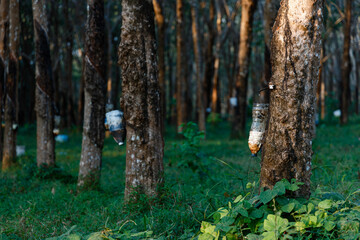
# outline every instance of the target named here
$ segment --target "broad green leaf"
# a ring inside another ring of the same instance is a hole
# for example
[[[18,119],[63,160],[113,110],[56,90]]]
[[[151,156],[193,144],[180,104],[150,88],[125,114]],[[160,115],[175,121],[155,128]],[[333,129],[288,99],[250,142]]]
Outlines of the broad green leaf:
[[[272,191],[274,191],[272,192],[277,194],[275,195],[284,195],[286,190],[285,187],[284,182],[280,181],[276,183]]]
[[[294,209],[295,205],[295,203],[289,203],[289,204],[282,206],[281,209],[283,212],[289,213]]]
[[[305,229],[306,227],[305,223],[303,222],[296,222],[295,225],[297,231],[301,231]]]
[[[248,213],[246,209],[244,208],[242,204],[237,206],[236,207],[234,210],[235,213],[238,213],[245,217],[248,217]]]
[[[316,225],[317,223],[317,217],[315,216],[310,216],[309,219],[309,224],[312,225]]]
[[[234,203],[236,203],[240,201],[240,200],[244,198],[242,197],[244,196],[240,195],[239,196],[238,195],[234,201]]]
[[[260,235],[256,235],[256,234],[251,233],[247,235],[246,238],[248,240],[262,240],[263,239]]]
[[[201,229],[200,230],[202,233],[211,235],[214,238],[218,238],[219,236],[219,232],[215,231],[216,226],[208,222],[203,221],[201,225]],[[203,238],[206,239],[213,239],[211,238]]]
[[[278,238],[278,236],[276,232],[264,232],[263,234],[262,232],[263,240],[277,240]]]
[[[325,199],[327,200],[321,201],[318,205],[318,207],[324,209],[328,209],[332,207],[332,205],[333,201],[329,199]]]
[[[210,234],[206,233],[199,235],[198,240],[213,240],[216,238]]]
[[[272,214],[269,214],[267,218],[264,222],[264,228],[266,231],[273,232],[277,232],[275,233],[280,234],[282,233],[287,229],[289,224],[288,220]]]
[[[259,209],[254,209],[256,210],[251,211],[250,216],[251,218],[258,219],[263,217],[263,211]]]
[[[229,211],[226,208],[222,207],[223,208],[219,208],[214,214],[213,217],[215,220],[219,220],[228,215]]]
[[[312,212],[313,211],[315,207],[313,203],[309,203],[307,206],[307,212],[308,214]]]
[[[103,236],[101,232],[94,232],[96,233],[92,233],[87,239],[88,240],[100,240],[104,239],[101,237]]]
[[[324,228],[328,231],[330,231],[337,225],[332,221],[326,221],[324,224]]]
[[[260,201],[264,204],[265,204],[271,201],[276,195],[276,193],[274,197],[274,192],[273,194],[272,190],[267,190],[265,191],[260,193]]]

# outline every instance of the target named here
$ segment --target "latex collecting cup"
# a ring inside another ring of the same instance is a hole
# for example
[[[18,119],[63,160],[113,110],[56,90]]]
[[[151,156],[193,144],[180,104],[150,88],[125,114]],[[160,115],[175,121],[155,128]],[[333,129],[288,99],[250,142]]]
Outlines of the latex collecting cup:
[[[123,145],[125,140],[126,135],[125,128],[124,113],[118,110],[114,110],[107,113],[106,112],[105,123],[105,128],[110,131],[110,132],[114,139],[119,145]]]
[[[253,118],[252,124],[250,129],[249,138],[248,142],[249,148],[253,156],[257,156],[255,155],[260,151],[263,141],[263,139],[265,134],[266,126],[268,120],[269,104],[257,103],[255,103],[253,107],[252,114],[252,120]]]

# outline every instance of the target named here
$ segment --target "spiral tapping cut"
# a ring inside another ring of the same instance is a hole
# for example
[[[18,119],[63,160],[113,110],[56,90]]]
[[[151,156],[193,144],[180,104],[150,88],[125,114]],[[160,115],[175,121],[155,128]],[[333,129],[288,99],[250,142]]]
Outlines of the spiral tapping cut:
[[[265,104],[255,103],[253,107],[252,116],[253,120],[250,131],[248,143],[252,156],[256,156],[259,151],[260,151],[262,144],[266,128],[266,125],[268,117],[269,104]]]

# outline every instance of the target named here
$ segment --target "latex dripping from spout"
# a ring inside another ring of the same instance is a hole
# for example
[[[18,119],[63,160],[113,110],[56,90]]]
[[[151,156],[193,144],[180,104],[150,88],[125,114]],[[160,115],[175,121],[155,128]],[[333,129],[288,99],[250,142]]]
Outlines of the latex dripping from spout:
[[[252,116],[252,124],[250,130],[248,144],[251,154],[252,157],[256,157],[262,146],[265,134],[266,126],[268,119],[269,104],[257,103],[253,105]]]

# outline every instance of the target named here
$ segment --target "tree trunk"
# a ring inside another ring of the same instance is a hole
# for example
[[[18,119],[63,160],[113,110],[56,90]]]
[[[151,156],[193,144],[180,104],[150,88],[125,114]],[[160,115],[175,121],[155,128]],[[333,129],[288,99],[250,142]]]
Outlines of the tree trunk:
[[[356,59],[356,78],[355,95],[355,112],[358,116],[359,114],[359,99],[360,81],[360,49],[357,49],[357,52],[354,54],[357,56]]]
[[[280,0],[267,0],[265,1],[264,10],[264,38],[265,42],[264,63],[264,78],[261,78],[261,87],[259,88],[263,89],[267,87],[269,82],[270,82],[271,76],[271,68],[270,51],[272,35],[272,28],[274,24],[280,4]],[[269,93],[268,89],[260,92],[260,96],[259,101],[261,103],[269,103]]]
[[[176,76],[176,90],[177,120],[177,124],[178,132],[181,132],[181,127],[180,129],[181,124],[186,123],[187,118],[186,89],[186,83],[187,79],[185,78],[186,64],[184,54],[185,46],[183,36],[184,21],[183,12],[183,0],[176,0],[176,14],[177,18],[176,23],[176,45],[177,49]]]
[[[237,73],[235,87],[235,96],[237,99],[237,104],[234,108],[234,115],[232,125],[231,138],[239,138],[240,136],[245,134],[246,118],[247,96],[247,90],[249,70],[250,58],[251,52],[252,30],[252,26],[253,18],[257,3],[257,0],[243,0],[242,3],[241,26],[240,27],[240,41],[238,57],[239,67],[239,72]]]
[[[197,116],[199,128],[200,131],[206,131],[206,121],[205,110],[203,88],[204,84],[203,83],[202,53],[200,43],[199,37],[200,37],[199,31],[198,18],[198,7],[199,6],[195,5],[191,7],[192,27],[192,32],[193,44],[194,54],[196,67],[196,71],[197,93],[196,91],[197,99]]]
[[[213,68],[214,72],[212,78],[212,85],[211,104],[211,108],[213,113],[220,113],[220,94],[219,89],[220,91],[219,72],[220,62],[221,40],[222,35],[221,22],[222,18],[221,11],[219,1],[220,0],[215,0],[216,22],[216,39],[214,61],[214,66]]]
[[[297,196],[309,197],[310,193],[311,160],[312,152],[312,140],[314,132],[315,97],[320,61],[322,22],[322,14],[323,0],[303,0],[299,1],[283,0],[273,30],[271,49],[272,76],[271,81],[275,86],[270,93],[270,118],[262,156],[261,173],[261,187],[271,188],[279,181],[283,179],[289,180],[294,179],[304,183],[297,192]]]
[[[51,3],[50,16],[51,14],[50,21],[50,25],[53,29],[50,33],[50,40],[53,45],[52,50],[51,48],[52,54],[53,65],[52,67],[53,71],[54,91],[55,115],[59,115],[60,113],[59,111],[61,107],[60,100],[61,99],[60,94],[60,80],[61,66],[60,55],[59,32],[59,22],[58,5],[58,1],[56,0],[52,0]]]
[[[112,101],[113,88],[112,85],[113,85],[112,80],[112,64],[113,66],[112,59],[112,49],[113,51],[112,44],[112,33],[111,20],[110,11],[111,1],[108,1],[105,10],[105,16],[106,36],[106,50],[107,48],[106,55],[106,72],[107,86],[107,90],[106,99],[107,97],[106,104],[106,111],[109,111],[114,109],[114,104]],[[109,109],[107,108],[112,107]]]
[[[85,56],[82,56],[82,74],[80,80],[79,92],[78,107],[78,115],[77,124],[78,126],[82,126],[83,125],[84,109],[84,97],[85,79]]]
[[[83,129],[82,150],[79,170],[78,187],[79,190],[97,188],[99,184],[102,161],[102,151],[105,133],[104,121],[105,117],[106,85],[106,74],[105,37],[104,0],[87,0],[88,13],[86,27],[85,56],[85,66],[84,75],[85,79],[84,94],[84,120]]]
[[[53,84],[51,60],[48,37],[46,5],[45,0],[33,0],[33,17],[34,21],[35,43],[36,65],[36,100],[37,130],[37,164],[39,167],[43,166],[50,167],[55,165],[55,150],[54,152],[55,145],[53,132],[54,124]]]
[[[71,20],[69,15],[70,9],[69,0],[64,0],[64,6],[63,6],[65,26],[65,54],[64,67],[65,79],[67,88],[65,94],[67,100],[66,113],[66,120],[67,118],[66,126],[71,128],[71,125],[75,124],[75,116],[74,107],[73,92],[72,75],[72,71],[73,53],[72,55],[74,41],[73,40],[73,29]]]
[[[151,1],[135,0],[122,0],[122,21],[121,42],[119,48],[119,63],[122,69],[123,83],[122,81],[124,118],[126,122],[127,141],[126,148],[126,179],[125,198],[128,200],[133,197],[133,192],[143,193],[149,196],[158,196],[159,187],[163,181],[163,135],[161,129],[162,118],[161,113],[160,87],[157,78],[157,70],[156,47],[154,19],[154,11]]]
[[[351,11],[352,5],[351,7],[352,0],[346,0],[345,12],[344,35],[344,43],[342,60],[342,64],[341,68],[342,74],[341,103],[341,116],[340,120],[341,124],[345,124],[348,122],[349,108],[351,98],[350,93],[350,76],[351,68],[350,57],[349,50],[350,52],[351,32]]]
[[[16,107],[17,105],[17,95],[18,71],[19,67],[18,58],[20,34],[19,9],[19,2],[16,0],[10,0],[9,11],[9,17],[10,21],[9,28],[9,53],[8,72],[6,81],[5,104],[5,111],[4,117],[5,121],[4,136],[4,142],[2,164],[2,169],[5,170],[16,163],[16,141],[17,119],[16,115],[17,113]]]
[[[6,74],[8,62],[9,52],[8,48],[9,30],[9,0],[2,0],[0,3],[0,104],[1,102],[0,109],[0,120],[2,125],[2,114],[4,106],[4,101],[6,78],[7,74]],[[2,160],[3,142],[3,130],[1,125],[0,130],[0,156]],[[3,161],[2,166],[3,169],[9,166],[5,166]]]
[[[34,80],[35,76],[35,70],[32,64],[34,60],[32,55],[34,48],[34,35],[33,31],[32,10],[32,1],[19,1],[20,7],[20,12],[21,16],[20,19],[24,19],[20,22],[21,28],[20,41],[22,64],[20,64],[20,68],[19,72],[21,75],[19,87],[19,94],[20,98],[18,98],[19,102],[19,125],[26,123],[31,123],[35,122],[36,116],[36,112],[34,111],[35,101],[35,86],[36,84]]]
[[[155,13],[155,19],[157,24],[158,30],[157,28],[158,50],[158,57],[159,69],[158,76],[160,88],[161,98],[162,114],[162,131],[164,132],[165,127],[164,123],[166,118],[166,106],[165,83],[165,19],[163,13],[163,0],[152,0],[153,4]]]
[[[214,21],[215,17],[215,13],[214,0],[210,0],[209,14],[208,27],[208,36],[206,49],[205,56],[205,64],[204,81],[203,79],[204,87],[205,103],[204,103],[206,110],[210,105],[211,101],[212,87],[212,81],[214,74],[214,60],[215,60],[214,56],[213,47],[215,40],[215,32],[213,26]]]

